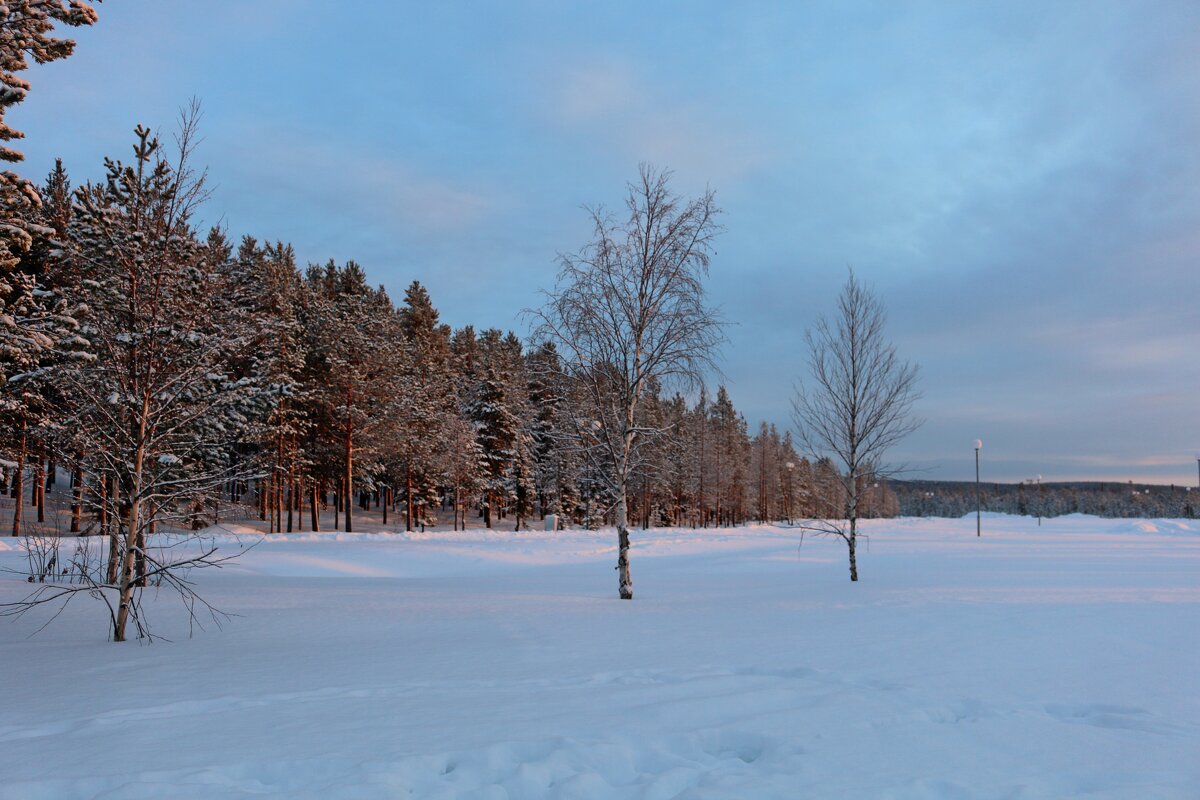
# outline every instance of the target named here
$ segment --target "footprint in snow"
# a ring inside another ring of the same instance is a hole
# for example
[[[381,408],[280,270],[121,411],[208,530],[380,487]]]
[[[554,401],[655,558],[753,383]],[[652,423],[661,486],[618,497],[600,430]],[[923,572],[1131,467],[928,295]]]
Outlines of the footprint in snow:
[[[1061,704],[1051,704],[1044,707],[1046,714],[1061,722],[1069,724],[1081,724],[1102,728],[1128,730],[1159,734],[1175,735],[1185,732],[1186,726],[1163,721],[1147,710],[1142,708],[1098,703],[1073,705]]]

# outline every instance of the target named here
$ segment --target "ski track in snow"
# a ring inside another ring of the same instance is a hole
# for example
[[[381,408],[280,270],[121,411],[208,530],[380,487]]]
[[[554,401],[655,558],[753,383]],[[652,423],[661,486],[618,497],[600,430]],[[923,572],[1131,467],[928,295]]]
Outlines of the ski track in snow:
[[[635,601],[615,601],[612,532],[301,535],[268,537],[228,570],[197,576],[207,596],[242,616],[190,638],[169,597],[154,602],[152,624],[178,641],[145,646],[104,643],[100,610],[77,600],[55,625],[30,639],[41,618],[0,625],[0,671],[8,683],[0,711],[0,800],[56,798],[697,798],[1200,798],[1200,523],[1069,518],[1044,522],[988,516],[984,540],[974,538],[974,519],[870,521],[859,586],[849,585],[839,543],[769,527],[700,532],[654,531],[634,534]],[[0,602],[23,596],[26,584],[0,580]],[[217,535],[224,547],[244,546],[259,537]],[[7,542],[0,566],[19,566],[19,551]]]

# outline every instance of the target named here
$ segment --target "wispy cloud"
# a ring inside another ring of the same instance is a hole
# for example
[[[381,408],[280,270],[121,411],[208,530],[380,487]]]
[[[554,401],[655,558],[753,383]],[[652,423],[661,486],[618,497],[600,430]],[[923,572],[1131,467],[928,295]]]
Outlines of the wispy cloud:
[[[580,59],[577,66],[559,71],[550,83],[554,87],[549,108],[550,120],[568,134],[591,141],[596,148],[615,149],[632,162],[647,161],[676,170],[684,181],[696,183],[709,181],[724,185],[741,178],[772,160],[774,150],[767,137],[710,103],[694,101],[655,84],[647,68],[638,69],[633,62],[609,58]]]
[[[372,227],[382,224],[420,235],[460,234],[483,223],[505,203],[501,192],[487,186],[466,184],[459,176],[441,176],[433,174],[400,157],[351,151],[334,145],[298,140],[286,136],[272,135],[264,138],[261,148],[251,145],[241,166],[267,185],[282,181],[294,184],[298,178],[306,182],[305,195],[322,203],[326,214],[370,220]],[[297,175],[296,164],[307,165],[302,174]]]

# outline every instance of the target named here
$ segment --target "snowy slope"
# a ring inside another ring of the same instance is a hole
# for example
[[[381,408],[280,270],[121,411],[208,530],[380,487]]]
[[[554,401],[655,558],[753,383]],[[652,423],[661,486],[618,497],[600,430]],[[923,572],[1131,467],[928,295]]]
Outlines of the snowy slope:
[[[770,527],[701,532],[657,531],[635,533],[633,603],[616,600],[615,537],[611,532],[291,535],[265,539],[231,568],[198,576],[210,601],[241,616],[189,638],[183,617],[168,597],[152,610],[156,631],[178,639],[149,646],[106,643],[102,608],[81,602],[32,639],[44,617],[0,624],[0,798],[774,798],[1197,798],[1200,788],[1200,525],[1190,521],[1033,520],[988,516],[982,540],[974,537],[974,519],[872,521],[859,584],[850,585],[840,544]],[[1,599],[22,597],[26,584],[0,580]],[[0,563],[16,567],[22,559],[10,541],[2,543]],[[259,537],[224,538],[234,548]]]

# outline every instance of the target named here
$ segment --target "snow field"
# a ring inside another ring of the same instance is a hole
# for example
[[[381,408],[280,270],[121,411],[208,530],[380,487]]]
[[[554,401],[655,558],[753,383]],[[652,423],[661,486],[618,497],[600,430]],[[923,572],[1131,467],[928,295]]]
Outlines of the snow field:
[[[0,709],[0,798],[780,798],[1196,798],[1200,792],[1200,525],[1192,521],[1128,521],[1074,517],[1043,521],[988,516],[982,540],[974,537],[974,520],[872,520],[856,586],[849,582],[842,544],[775,527],[634,533],[632,603],[616,600],[615,536],[611,531],[550,533],[303,534],[266,537],[229,568],[196,575],[207,599],[240,617],[190,638],[174,598],[163,595],[151,610],[155,631],[175,640],[148,646],[107,643],[101,606],[76,600],[54,624],[30,639],[44,617],[0,624],[0,671],[7,683]],[[11,541],[2,543],[0,565],[17,566],[24,559]],[[23,597],[29,585],[4,579],[0,599]],[[222,553],[260,539],[221,535]]]

